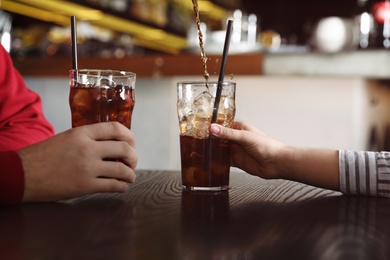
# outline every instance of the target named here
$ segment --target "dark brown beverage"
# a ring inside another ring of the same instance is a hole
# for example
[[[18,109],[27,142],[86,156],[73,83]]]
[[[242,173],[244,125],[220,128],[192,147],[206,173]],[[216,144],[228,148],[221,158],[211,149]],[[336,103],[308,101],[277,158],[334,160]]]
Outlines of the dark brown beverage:
[[[218,187],[222,190],[228,189],[229,183],[230,163],[230,157],[231,147],[228,141],[218,139],[211,137],[203,139],[200,139],[188,136],[181,135],[180,138],[181,152],[182,182],[183,186],[189,189],[196,187],[199,189],[205,188]]]
[[[77,85],[70,88],[70,94],[69,99],[72,116],[72,127],[76,127],[84,125],[102,122],[117,121],[129,128],[131,128],[131,124],[132,112],[135,104],[134,89],[129,86],[118,85],[113,88],[103,86],[101,87],[90,87],[82,85]]]
[[[204,70],[204,74],[203,75],[206,81],[207,82],[208,82],[209,76],[207,65],[207,61],[208,59],[205,53],[203,38],[203,34],[201,29],[201,25],[200,14],[197,0],[192,0],[193,5],[193,9],[195,13],[197,29],[198,29],[198,36],[200,49],[201,55],[201,59]]]

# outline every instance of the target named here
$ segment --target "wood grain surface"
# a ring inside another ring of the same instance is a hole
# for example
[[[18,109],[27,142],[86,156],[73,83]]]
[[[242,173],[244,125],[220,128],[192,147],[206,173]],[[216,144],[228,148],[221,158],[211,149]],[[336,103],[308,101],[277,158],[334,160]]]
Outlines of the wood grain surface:
[[[180,55],[144,55],[127,57],[122,59],[112,58],[90,57],[79,57],[78,62],[79,68],[111,69],[124,70],[135,72],[138,77],[155,77],[203,75],[203,70],[200,55],[186,54]],[[68,77],[69,71],[72,67],[71,56],[67,57],[29,57],[22,59],[13,59],[14,65],[23,76],[52,77]],[[226,75],[232,75],[236,76],[243,75],[261,75],[263,67],[263,54],[259,53],[253,53],[251,54],[243,54],[229,55],[229,61],[226,66]],[[220,55],[208,55],[208,70],[211,76],[219,74],[221,59]]]
[[[289,181],[277,180],[268,181],[240,172],[232,172],[231,177],[231,188],[224,192],[182,192],[179,172],[161,171],[137,171],[137,182],[132,184],[127,192],[122,194],[97,194],[81,198],[54,203],[38,203],[4,207],[0,208],[0,259],[263,259],[388,259],[390,239],[390,201],[386,199],[344,196],[339,193]]]

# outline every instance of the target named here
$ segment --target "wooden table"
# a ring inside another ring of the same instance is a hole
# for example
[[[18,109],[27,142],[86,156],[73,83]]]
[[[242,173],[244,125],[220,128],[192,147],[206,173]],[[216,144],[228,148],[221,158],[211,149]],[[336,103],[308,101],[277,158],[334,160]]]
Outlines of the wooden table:
[[[125,194],[97,194],[78,199],[55,203],[28,204],[0,208],[0,259],[110,259],[312,259],[387,259],[390,255],[390,200],[386,199],[342,196],[338,193],[288,181],[279,180],[267,181],[242,173],[231,173],[231,187],[229,191],[216,193],[182,192],[179,172],[159,171],[138,171],[136,181]]]

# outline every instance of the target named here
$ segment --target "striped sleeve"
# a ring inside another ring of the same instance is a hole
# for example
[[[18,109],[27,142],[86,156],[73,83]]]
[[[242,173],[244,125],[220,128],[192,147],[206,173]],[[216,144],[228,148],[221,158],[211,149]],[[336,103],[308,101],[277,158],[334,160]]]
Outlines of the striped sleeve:
[[[339,150],[339,167],[340,191],[345,194],[374,196],[385,197],[390,198],[390,152],[377,152],[357,151]]]

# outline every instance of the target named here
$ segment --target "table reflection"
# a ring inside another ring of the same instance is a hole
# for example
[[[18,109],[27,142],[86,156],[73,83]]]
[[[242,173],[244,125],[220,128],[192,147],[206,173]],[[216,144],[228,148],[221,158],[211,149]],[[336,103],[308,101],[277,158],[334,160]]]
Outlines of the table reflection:
[[[261,202],[229,207],[229,197],[228,193],[212,194],[182,193],[180,254],[186,259],[200,259],[206,255],[211,259],[280,259],[284,258],[297,259],[385,259],[389,252],[383,241],[389,241],[389,226],[381,227],[376,224],[380,223],[386,223],[386,217],[390,211],[386,209],[390,206],[387,200],[379,199],[338,196],[291,203],[273,203]]]
[[[390,239],[390,200],[360,197],[334,196],[280,203],[262,199],[248,198],[239,195],[240,189],[212,193],[206,192],[182,192],[178,185],[167,185],[168,189],[161,189],[158,182],[146,181],[123,195],[104,195],[88,197],[64,203],[52,203],[30,204],[0,208],[0,250],[2,259],[207,259],[313,259],[317,260],[330,259],[386,259],[390,253],[388,246]]]
[[[18,206],[5,207],[0,209],[0,228],[1,232],[0,249],[2,259],[29,259],[36,255],[42,256],[38,259],[73,259],[75,252],[80,259],[99,259],[103,256],[116,256],[115,252],[125,252],[133,249],[131,245],[116,242],[121,241],[132,241],[132,233],[122,231],[132,225],[133,216],[132,207],[121,200],[113,199],[91,199],[72,205],[64,203],[41,203]]]

